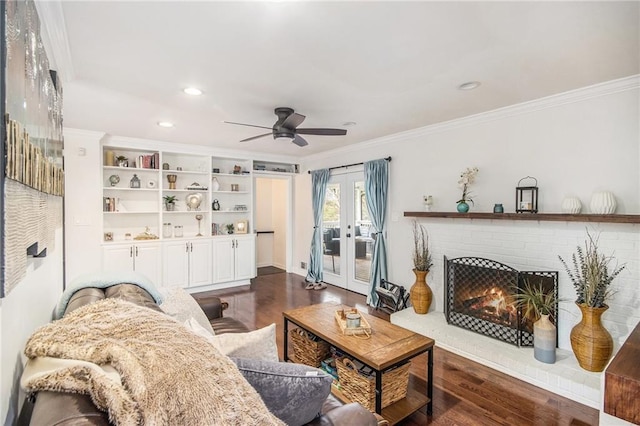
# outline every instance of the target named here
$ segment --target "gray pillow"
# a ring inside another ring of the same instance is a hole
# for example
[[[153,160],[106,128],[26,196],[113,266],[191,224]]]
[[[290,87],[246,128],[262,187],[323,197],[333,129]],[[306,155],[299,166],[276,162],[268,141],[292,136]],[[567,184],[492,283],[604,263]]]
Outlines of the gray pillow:
[[[260,395],[268,409],[276,416],[290,426],[297,426],[307,424],[320,414],[323,404],[331,390],[332,377],[320,370],[306,365],[283,362],[278,362],[239,358],[232,358],[245,379],[252,385]]]

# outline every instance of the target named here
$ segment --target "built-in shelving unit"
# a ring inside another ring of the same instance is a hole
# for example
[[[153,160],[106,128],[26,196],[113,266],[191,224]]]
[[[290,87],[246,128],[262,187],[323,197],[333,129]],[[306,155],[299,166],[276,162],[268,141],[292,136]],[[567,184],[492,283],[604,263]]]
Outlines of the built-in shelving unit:
[[[464,219],[499,220],[549,221],[582,222],[622,223],[636,224],[640,222],[640,215],[618,214],[610,214],[606,215],[598,214],[575,214],[553,213],[538,213],[534,214],[526,213],[487,213],[477,212],[469,213],[447,212],[404,212],[404,217],[427,218],[441,218]]]

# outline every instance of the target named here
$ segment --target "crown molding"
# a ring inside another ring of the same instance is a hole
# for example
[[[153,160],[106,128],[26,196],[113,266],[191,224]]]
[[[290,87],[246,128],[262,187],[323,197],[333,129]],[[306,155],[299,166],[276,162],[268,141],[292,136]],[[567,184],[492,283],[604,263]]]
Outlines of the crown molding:
[[[640,74],[601,83],[542,98],[452,120],[402,132],[328,151],[303,157],[300,162],[306,163],[331,158],[349,153],[364,152],[374,147],[378,147],[412,138],[422,137],[442,132],[530,113],[573,103],[581,102],[594,98],[632,90],[640,89]]]
[[[67,82],[74,79],[75,75],[71,53],[67,35],[66,26],[61,0],[48,0],[46,1],[35,1],[35,5],[42,25],[41,32],[41,36],[45,45],[49,47],[48,52],[50,56],[49,60],[54,63],[58,74],[63,82]]]

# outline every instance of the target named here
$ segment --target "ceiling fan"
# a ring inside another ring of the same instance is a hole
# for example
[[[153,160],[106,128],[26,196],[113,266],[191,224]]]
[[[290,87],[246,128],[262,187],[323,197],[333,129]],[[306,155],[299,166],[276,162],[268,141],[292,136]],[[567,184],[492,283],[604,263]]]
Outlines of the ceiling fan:
[[[338,135],[346,135],[347,131],[343,129],[317,128],[296,128],[305,120],[305,116],[294,112],[293,108],[283,107],[277,107],[274,111],[278,118],[275,124],[271,127],[224,121],[225,123],[230,124],[261,128],[271,130],[271,132],[244,139],[239,142],[245,142],[271,135],[276,140],[285,140],[290,141],[301,147],[308,145],[308,142],[299,135],[321,135],[325,136]]]

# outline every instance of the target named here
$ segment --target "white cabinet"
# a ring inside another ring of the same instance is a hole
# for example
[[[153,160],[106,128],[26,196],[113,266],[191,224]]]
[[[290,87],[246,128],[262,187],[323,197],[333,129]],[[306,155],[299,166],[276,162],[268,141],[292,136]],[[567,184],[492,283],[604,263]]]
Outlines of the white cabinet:
[[[108,245],[103,247],[103,270],[108,271],[134,271],[143,274],[155,284],[160,282],[160,243],[139,243],[137,244],[118,244]]]
[[[213,239],[213,283],[219,283],[234,281],[247,281],[255,277],[255,237],[252,233],[251,235],[231,235],[224,237],[217,237]]]
[[[172,287],[193,287],[205,285],[212,283],[212,249],[211,240],[207,239],[195,240],[164,241],[163,246],[163,286]]]

